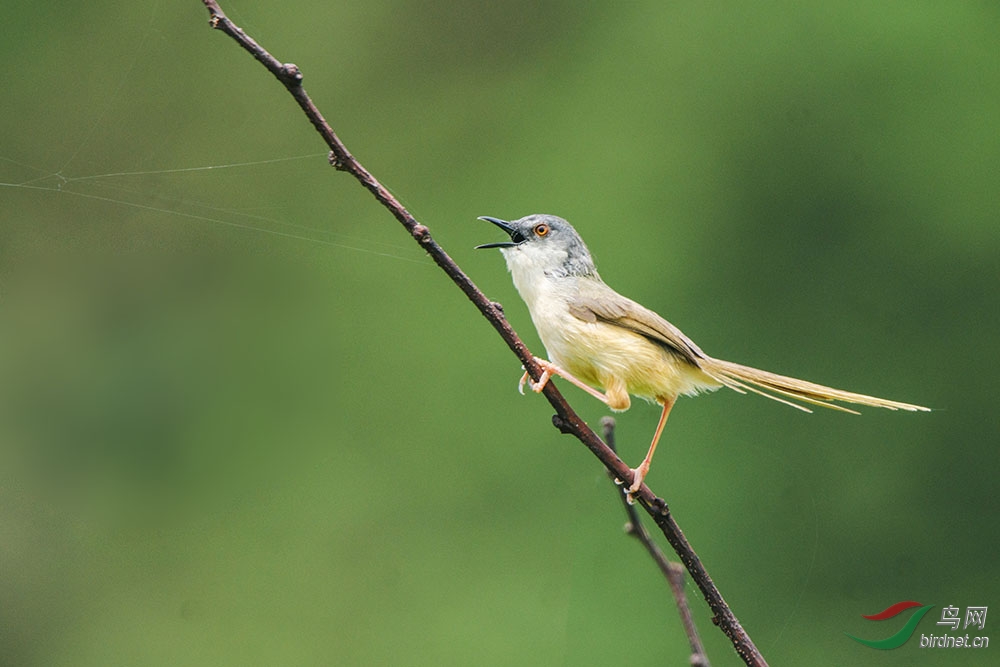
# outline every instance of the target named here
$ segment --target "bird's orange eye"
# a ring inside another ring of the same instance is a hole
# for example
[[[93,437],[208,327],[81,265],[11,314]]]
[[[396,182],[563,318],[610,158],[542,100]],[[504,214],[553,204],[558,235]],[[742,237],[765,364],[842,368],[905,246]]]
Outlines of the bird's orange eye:
[[[548,225],[543,223],[535,226],[533,230],[535,234],[539,237],[544,237],[549,233],[550,229]]]

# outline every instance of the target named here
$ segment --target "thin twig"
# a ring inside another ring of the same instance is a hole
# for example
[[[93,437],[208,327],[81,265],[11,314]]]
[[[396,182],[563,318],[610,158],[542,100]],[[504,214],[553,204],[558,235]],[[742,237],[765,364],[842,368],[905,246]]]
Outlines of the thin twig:
[[[416,220],[383,185],[354,158],[334,132],[302,87],[302,74],[296,65],[281,63],[229,19],[214,0],[202,0],[210,14],[210,25],[228,35],[247,51],[280,81],[296,101],[330,149],[330,165],[354,176],[406,229],[414,239],[475,305],[536,380],[541,376],[541,369],[524,343],[505,319],[501,308],[488,299],[431,236],[427,227]],[[672,517],[664,501],[643,485],[635,497],[660,528],[702,592],[714,615],[714,620],[729,638],[740,657],[749,665],[767,665],[762,656],[724,600],[695,553]],[[562,397],[554,383],[549,382],[542,392],[556,411],[552,422],[561,432],[574,435],[618,478],[631,484],[633,472],[584,422]]]
[[[628,519],[625,529],[628,534],[636,538],[646,550],[667,580],[672,592],[691,649],[690,664],[694,667],[711,667],[707,657],[690,609],[685,592],[684,568],[678,563],[671,562],[655,542],[642,524],[634,505],[629,503],[626,495],[620,492],[618,479],[609,471],[608,476],[615,484],[615,489],[625,509]],[[617,451],[615,437],[615,419],[607,415],[601,421],[603,439],[612,451]]]

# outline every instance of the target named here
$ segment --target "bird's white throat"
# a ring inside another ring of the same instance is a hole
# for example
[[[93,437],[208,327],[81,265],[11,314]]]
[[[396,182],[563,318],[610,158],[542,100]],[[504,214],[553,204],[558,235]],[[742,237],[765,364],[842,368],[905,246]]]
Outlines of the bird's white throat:
[[[558,296],[564,296],[566,291],[574,291],[575,279],[558,270],[566,262],[567,254],[564,250],[544,249],[525,244],[511,248],[503,248],[502,252],[516,288],[528,306],[530,311],[534,311],[540,300],[545,300]]]

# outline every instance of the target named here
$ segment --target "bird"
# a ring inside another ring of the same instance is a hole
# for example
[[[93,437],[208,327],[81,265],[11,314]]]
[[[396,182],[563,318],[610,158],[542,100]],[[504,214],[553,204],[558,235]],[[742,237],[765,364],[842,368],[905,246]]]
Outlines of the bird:
[[[629,409],[633,396],[658,404],[662,409],[648,452],[638,467],[632,469],[633,482],[624,490],[630,503],[641,489],[670,412],[679,396],[691,396],[725,387],[743,394],[755,393],[806,412],[810,405],[859,414],[835,402],[927,413],[930,408],[837,389],[712,357],[671,323],[653,311],[615,291],[602,280],[587,245],[569,222],[555,215],[533,214],[511,221],[489,216],[477,218],[495,225],[509,235],[509,240],[478,245],[475,249],[500,248],[517,291],[527,307],[549,359],[535,358],[543,373],[534,381],[525,370],[518,385],[521,394],[526,381],[534,392],[541,392],[552,377],[560,376],[618,412]]]

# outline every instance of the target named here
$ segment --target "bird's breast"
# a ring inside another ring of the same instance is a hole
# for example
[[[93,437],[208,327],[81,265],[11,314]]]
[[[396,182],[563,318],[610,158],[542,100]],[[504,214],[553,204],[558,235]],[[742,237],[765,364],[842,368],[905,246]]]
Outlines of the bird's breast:
[[[650,400],[660,400],[715,387],[715,383],[694,366],[665,347],[631,330],[606,321],[585,321],[572,314],[569,306],[578,296],[577,279],[566,277],[555,278],[538,271],[519,271],[517,265],[511,265],[511,273],[518,291],[527,305],[535,328],[546,349],[549,360],[584,382],[603,389],[623,408],[628,406],[628,393]]]
[[[568,302],[557,298],[541,298],[531,312],[533,322],[551,361],[579,379],[619,397],[627,407],[623,394],[628,394],[655,401],[714,388],[718,385],[689,362],[665,347],[629,329],[603,321],[590,322],[579,319],[570,312]]]

